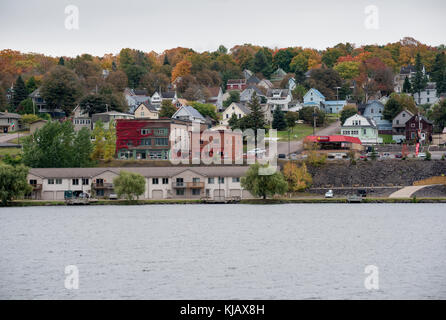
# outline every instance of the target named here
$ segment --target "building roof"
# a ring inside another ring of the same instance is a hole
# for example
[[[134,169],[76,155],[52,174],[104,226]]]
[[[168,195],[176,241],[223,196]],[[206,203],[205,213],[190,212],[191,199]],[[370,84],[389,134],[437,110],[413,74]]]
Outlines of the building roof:
[[[229,79],[227,82],[227,84],[231,85],[234,84],[245,84],[247,80],[245,79]]]
[[[148,94],[147,90],[143,89],[134,89],[133,92],[135,95],[140,96],[148,96]]]
[[[361,119],[366,121],[366,123],[361,123],[361,125],[359,126],[354,126],[356,127],[360,127],[369,126],[375,128],[377,128],[377,126],[376,122],[372,119],[364,116],[360,114],[356,114],[346,119],[342,127],[350,127],[352,126],[348,126],[344,125],[349,119],[356,117],[360,117]]]
[[[243,112],[246,114],[246,115],[251,113],[251,109],[244,104],[242,103],[238,103],[234,102],[226,108],[225,111],[227,110],[234,104]]]
[[[156,113],[158,113],[158,110],[155,108],[156,107],[147,102],[145,102],[141,104],[143,105],[150,111]]]
[[[268,89],[266,96],[270,98],[273,97],[274,94],[279,93],[281,98],[286,98],[289,94],[289,89]]]
[[[165,92],[161,92],[161,97],[164,99],[174,99],[176,94],[176,92],[174,91],[169,91]]]
[[[257,96],[264,96],[264,94],[258,87],[254,85],[251,85],[246,88],[246,89],[241,92],[241,95],[245,92],[253,91],[256,92]]]
[[[29,97],[33,98],[40,97],[40,88],[39,88],[35,90],[30,94],[29,93]]]
[[[333,135],[331,136],[308,136],[304,139],[308,142],[333,142],[340,143],[345,142],[349,143],[362,144],[360,139],[356,137],[347,136],[339,135]]]
[[[219,87],[208,87],[207,89],[209,92],[211,96],[212,97],[217,97],[219,95],[221,88]]]
[[[118,175],[121,170],[140,174],[147,178],[156,177],[172,177],[187,171],[192,171],[203,176],[215,177],[219,176],[226,177],[239,177],[244,175],[249,168],[249,166],[205,166],[189,167],[174,166],[170,167],[153,167],[127,168],[34,168],[30,169],[29,173],[37,176],[43,178],[91,178],[99,175],[105,172],[111,172]]]
[[[16,113],[4,112],[0,112],[0,118],[7,119],[21,119],[21,115],[20,115]]]
[[[327,105],[343,105],[347,103],[347,101],[345,100],[335,100],[331,101],[325,101],[324,104]]]
[[[400,74],[405,75],[407,75],[411,73],[415,73],[416,71],[416,70],[415,66],[411,65],[407,65],[409,66],[405,66],[401,67],[400,72]]]
[[[258,84],[260,81],[260,79],[254,75],[253,75],[247,80],[247,84]]]
[[[172,117],[172,118],[176,118],[177,114],[182,110],[185,110],[191,117],[202,120],[204,123],[206,120],[201,113],[191,106],[182,106],[181,108],[177,110],[177,111]]]

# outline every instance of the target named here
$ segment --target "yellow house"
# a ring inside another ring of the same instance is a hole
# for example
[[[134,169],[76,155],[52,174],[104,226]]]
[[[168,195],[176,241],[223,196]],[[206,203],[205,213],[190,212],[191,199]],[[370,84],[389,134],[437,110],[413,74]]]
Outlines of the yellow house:
[[[159,111],[154,107],[148,103],[141,103],[135,111],[134,113],[135,119],[145,118],[146,119],[159,119]]]

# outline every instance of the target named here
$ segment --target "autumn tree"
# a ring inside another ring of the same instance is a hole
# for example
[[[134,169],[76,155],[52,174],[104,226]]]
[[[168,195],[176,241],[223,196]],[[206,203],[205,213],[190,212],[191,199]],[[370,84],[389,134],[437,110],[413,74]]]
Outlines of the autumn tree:
[[[172,72],[172,76],[171,78],[172,82],[176,80],[177,78],[185,76],[189,74],[190,74],[192,65],[190,61],[186,60],[183,60],[177,64],[174,68]]]
[[[128,79],[126,73],[120,70],[118,70],[110,73],[106,80],[107,83],[113,86],[114,89],[119,92],[123,92],[124,90],[128,85]]]
[[[312,175],[308,172],[306,164],[304,162],[301,166],[297,166],[295,162],[287,162],[284,167],[283,171],[283,175],[288,184],[288,191],[293,192],[303,192],[311,186],[312,182]]]
[[[320,69],[316,69],[312,71],[309,79],[308,80],[308,86],[314,88],[318,90],[325,96],[327,100],[336,100],[336,87],[342,87],[342,80],[339,75],[337,71],[332,69],[322,68]]]

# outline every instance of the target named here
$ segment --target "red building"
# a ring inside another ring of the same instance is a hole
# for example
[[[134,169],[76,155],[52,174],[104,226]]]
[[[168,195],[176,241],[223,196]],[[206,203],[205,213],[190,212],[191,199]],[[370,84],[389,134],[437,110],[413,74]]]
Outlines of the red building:
[[[246,79],[229,79],[227,83],[227,91],[237,90],[239,91],[243,91],[247,86],[247,84]]]
[[[187,155],[181,155],[180,149],[174,151],[178,157],[191,159],[192,157],[196,158],[200,158],[204,149],[212,158],[214,154],[214,150],[220,150],[222,159],[229,157],[235,159],[237,152],[242,152],[243,146],[240,134],[225,130],[213,131],[205,131],[208,127],[203,124],[198,124],[200,129],[197,133],[193,133],[194,126],[192,122],[173,119],[139,119],[125,120],[117,120],[116,129],[117,140],[116,145],[117,159],[156,160],[169,160],[171,150],[173,150],[170,140],[170,135],[173,130],[183,130],[188,132],[188,144],[189,151]],[[209,147],[210,143],[214,147]]]
[[[426,143],[430,143],[432,140],[433,126],[432,122],[431,122],[424,117],[419,115],[414,115],[411,119],[406,122],[406,129],[405,127],[406,139],[408,141],[416,141],[418,142],[423,141]]]

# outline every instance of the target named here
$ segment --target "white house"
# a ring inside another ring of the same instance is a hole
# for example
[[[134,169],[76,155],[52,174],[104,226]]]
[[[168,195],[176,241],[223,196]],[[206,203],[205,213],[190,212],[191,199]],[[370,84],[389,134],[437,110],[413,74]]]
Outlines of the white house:
[[[256,93],[256,96],[260,98],[263,97],[265,97],[263,93],[257,86],[252,85],[248,87],[240,93],[240,102],[244,103],[249,102],[252,98],[253,94]]]
[[[430,105],[438,103],[440,99],[437,95],[437,92],[436,83],[430,82],[427,85],[426,89],[420,92],[420,94],[417,93],[413,94],[414,99],[417,105],[430,104]]]
[[[222,114],[222,119],[221,124],[224,125],[228,125],[231,118],[234,113],[237,117],[237,119],[240,119],[247,115],[251,113],[251,110],[243,104],[241,103],[237,103],[233,102],[230,106],[228,106]]]
[[[288,89],[292,91],[296,88],[297,84],[294,78],[290,78],[288,81]]]
[[[269,89],[266,96],[267,98],[267,106],[273,113],[276,108],[280,108],[283,111],[288,111],[289,105],[292,99],[291,92],[289,89]]]
[[[179,109],[172,117],[172,119],[184,120],[189,121],[196,121],[200,123],[204,123],[207,121],[206,120],[196,109],[191,106],[184,106]]]
[[[347,119],[344,123],[341,129],[341,134],[347,136],[355,137],[360,139],[363,144],[373,144],[382,143],[382,138],[379,138],[378,128],[374,120],[370,119],[358,114],[356,114]]]

